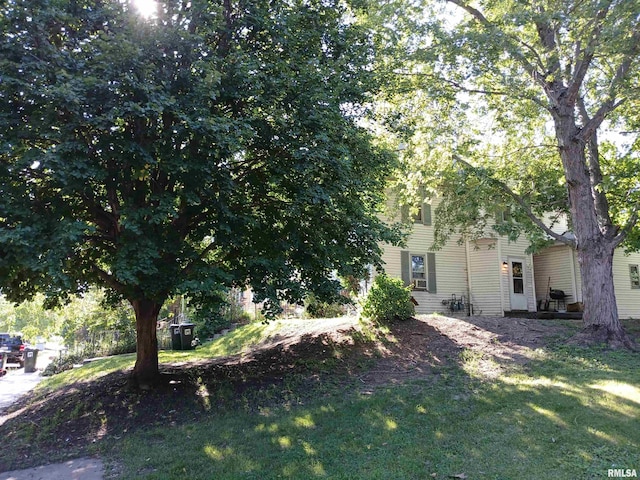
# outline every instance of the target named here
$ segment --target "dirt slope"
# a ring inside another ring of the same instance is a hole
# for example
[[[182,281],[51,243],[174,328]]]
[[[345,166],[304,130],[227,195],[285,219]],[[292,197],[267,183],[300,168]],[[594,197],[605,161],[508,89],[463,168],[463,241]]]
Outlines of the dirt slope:
[[[0,439],[12,447],[9,455],[0,455],[0,472],[91,455],[91,446],[108,440],[113,443],[133,429],[156,425],[167,425],[193,421],[202,415],[209,415],[221,410],[237,408],[241,399],[243,408],[258,408],[268,402],[291,404],[290,388],[296,388],[296,399],[311,396],[329,380],[331,385],[342,382],[365,392],[390,383],[399,383],[415,379],[428,379],[438,368],[458,362],[462,351],[468,349],[492,360],[492,365],[508,362],[526,362],[531,350],[544,345],[549,339],[569,335],[566,325],[551,321],[528,320],[507,318],[422,316],[393,326],[383,342],[365,342],[357,321],[352,318],[301,321],[272,337],[247,354],[191,364],[163,365],[163,372],[170,381],[165,388],[150,392],[132,391],[128,385],[126,372],[115,373],[90,384],[72,385],[65,389],[45,396],[30,395],[20,400],[0,417]]]

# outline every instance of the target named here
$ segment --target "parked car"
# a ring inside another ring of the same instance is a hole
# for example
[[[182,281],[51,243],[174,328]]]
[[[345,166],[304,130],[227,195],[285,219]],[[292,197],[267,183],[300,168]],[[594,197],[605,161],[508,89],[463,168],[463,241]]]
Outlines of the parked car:
[[[20,336],[12,335],[6,333],[0,333],[0,354],[5,355],[7,358],[6,363],[19,363],[20,368],[24,367],[24,351],[26,346]]]

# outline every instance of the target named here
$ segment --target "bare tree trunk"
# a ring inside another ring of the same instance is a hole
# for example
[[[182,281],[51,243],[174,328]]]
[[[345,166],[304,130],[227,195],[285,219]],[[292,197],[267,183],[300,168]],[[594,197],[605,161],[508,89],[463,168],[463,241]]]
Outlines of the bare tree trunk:
[[[148,388],[156,384],[160,381],[160,377],[158,359],[158,349],[156,329],[157,320],[162,304],[152,301],[144,299],[137,299],[130,301],[134,309],[136,318],[136,329],[137,337],[136,341],[137,349],[137,354],[136,361],[133,372],[133,380],[140,388]]]
[[[629,346],[629,341],[619,320],[617,305],[613,281],[613,249],[605,245],[591,245],[589,249],[578,248],[578,258],[581,269],[583,299],[585,300],[583,318],[585,339],[591,336],[592,342],[603,343],[608,343],[614,346]]]
[[[575,140],[576,124],[566,118],[556,119],[556,133],[558,138],[568,189],[573,228],[577,241],[577,251],[581,272],[584,309],[583,317],[584,329],[574,340],[578,343],[606,343],[614,347],[634,348],[633,344],[627,336],[619,319],[613,279],[613,258],[616,245],[610,233],[615,230],[603,219],[598,217],[596,203],[599,197],[592,190],[592,185],[586,159],[585,145]]]

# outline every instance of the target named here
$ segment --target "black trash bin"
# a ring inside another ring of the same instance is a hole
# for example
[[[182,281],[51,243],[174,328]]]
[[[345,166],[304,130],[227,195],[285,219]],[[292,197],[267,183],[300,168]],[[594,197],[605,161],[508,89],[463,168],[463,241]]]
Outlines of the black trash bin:
[[[36,365],[38,350],[36,349],[28,348],[24,350],[24,373],[32,373],[36,371]]]
[[[194,348],[192,344],[194,337],[194,332],[195,324],[191,323],[183,323],[179,325],[180,332],[181,346],[181,350],[190,350]]]
[[[171,345],[173,350],[182,350],[182,345],[180,329],[180,325],[176,324],[173,324],[169,326],[171,337]]]

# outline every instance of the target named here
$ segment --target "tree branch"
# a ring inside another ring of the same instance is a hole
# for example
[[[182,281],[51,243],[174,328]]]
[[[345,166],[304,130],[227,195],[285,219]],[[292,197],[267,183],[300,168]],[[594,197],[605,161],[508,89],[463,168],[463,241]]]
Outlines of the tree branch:
[[[613,240],[614,248],[616,248],[626,239],[628,235],[631,231],[638,223],[640,219],[640,204],[636,203],[633,207],[632,213],[629,219]]]
[[[533,66],[516,46],[517,43],[522,43],[520,39],[506,34],[502,31],[498,29],[478,10],[465,3],[460,0],[446,0],[450,3],[452,3],[465,10],[487,29],[492,31],[502,38],[508,38],[510,37],[515,40],[515,44],[511,42],[512,49],[511,53],[514,57],[523,67],[535,82],[544,88],[546,75],[541,72]]]
[[[99,279],[115,291],[122,294],[125,290],[124,285],[119,282],[111,275],[97,266],[98,265],[92,265],[91,268],[97,275]]]
[[[532,212],[530,207],[526,203],[521,196],[517,194],[503,182],[487,175],[483,175],[483,177],[490,181],[492,184],[500,189],[515,201],[520,207],[529,219],[551,237],[556,240],[575,248],[576,244],[575,240],[570,239],[555,232],[543,222]],[[460,157],[454,154],[453,158],[475,172],[477,172],[477,168],[472,165]]]
[[[589,42],[583,51],[583,55],[582,59],[576,58],[574,73],[568,88],[567,93],[568,102],[574,103],[578,96],[585,77],[591,65],[596,48],[600,40],[600,36],[602,27],[602,23],[609,11],[611,4],[611,0],[606,6],[599,10],[593,20],[594,27],[591,32]]]

